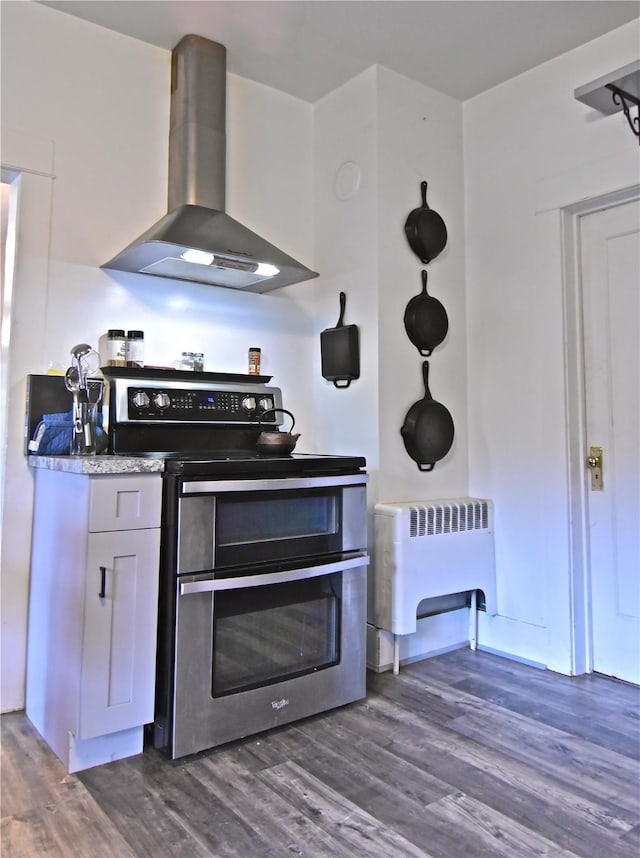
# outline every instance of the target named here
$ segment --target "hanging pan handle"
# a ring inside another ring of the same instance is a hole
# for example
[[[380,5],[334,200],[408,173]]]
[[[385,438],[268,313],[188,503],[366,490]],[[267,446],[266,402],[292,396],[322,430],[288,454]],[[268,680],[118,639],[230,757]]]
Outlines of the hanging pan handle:
[[[346,303],[346,293],[341,291],[339,294],[340,308],[340,312],[338,321],[336,327],[342,327],[344,324],[344,318]]]
[[[427,181],[421,181],[421,186],[422,208],[429,208],[427,201],[427,191],[428,185]]]

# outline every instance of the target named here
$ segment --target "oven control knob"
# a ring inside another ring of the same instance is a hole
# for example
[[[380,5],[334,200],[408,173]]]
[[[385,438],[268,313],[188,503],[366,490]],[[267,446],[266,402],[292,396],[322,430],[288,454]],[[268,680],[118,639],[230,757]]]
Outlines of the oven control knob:
[[[256,400],[254,396],[248,396],[243,399],[242,404],[243,408],[247,410],[247,411],[251,411],[255,410],[256,406]]]
[[[260,406],[263,411],[268,411],[273,409],[273,400],[267,397],[260,399]]]
[[[153,399],[154,403],[158,408],[162,409],[167,408],[170,404],[170,396],[166,393],[162,392],[155,395]]]
[[[139,408],[144,408],[148,406],[150,401],[148,395],[143,391],[139,391],[133,395],[132,400],[133,404]]]

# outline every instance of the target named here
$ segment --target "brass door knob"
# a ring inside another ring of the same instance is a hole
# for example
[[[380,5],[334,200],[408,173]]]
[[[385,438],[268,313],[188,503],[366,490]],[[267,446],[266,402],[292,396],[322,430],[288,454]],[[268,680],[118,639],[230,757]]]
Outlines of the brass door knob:
[[[590,469],[591,477],[591,491],[600,491],[603,487],[603,462],[602,447],[590,446],[589,454],[586,458],[586,466]]]

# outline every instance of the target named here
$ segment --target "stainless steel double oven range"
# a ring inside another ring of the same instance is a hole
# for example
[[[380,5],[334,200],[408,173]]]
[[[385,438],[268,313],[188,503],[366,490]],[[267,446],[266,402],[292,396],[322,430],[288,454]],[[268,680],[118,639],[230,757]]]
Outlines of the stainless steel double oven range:
[[[268,385],[270,377],[139,369],[105,368],[110,390],[109,418],[110,450],[113,454],[164,457],[156,709],[152,743],[175,759],[360,699],[365,696],[366,567],[368,563],[365,459],[358,456],[259,454],[255,445],[261,429],[275,430],[282,416],[277,411],[258,425],[262,413],[282,407],[281,389]]]

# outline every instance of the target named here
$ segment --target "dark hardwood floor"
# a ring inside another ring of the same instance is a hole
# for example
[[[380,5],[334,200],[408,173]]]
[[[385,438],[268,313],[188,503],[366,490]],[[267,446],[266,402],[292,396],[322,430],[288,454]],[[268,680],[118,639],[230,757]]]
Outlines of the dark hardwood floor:
[[[174,763],[153,751],[69,776],[21,712],[2,716],[2,857],[7,858],[51,856],[90,858],[236,856],[240,858],[278,858],[282,856],[442,856],[456,858],[589,855],[595,858],[639,858],[640,849],[640,688],[597,675],[569,678],[466,648],[402,668],[399,676],[370,674],[367,700]]]

